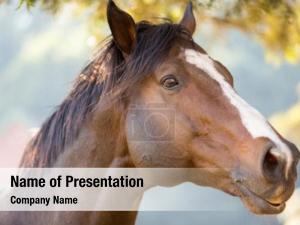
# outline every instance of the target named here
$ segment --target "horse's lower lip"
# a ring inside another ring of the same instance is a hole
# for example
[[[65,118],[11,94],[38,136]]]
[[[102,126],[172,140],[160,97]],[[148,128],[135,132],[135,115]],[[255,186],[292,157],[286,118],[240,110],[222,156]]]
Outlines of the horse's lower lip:
[[[279,203],[273,203],[259,196],[248,188],[243,185],[238,185],[238,187],[241,193],[240,197],[242,200],[248,207],[251,211],[257,214],[275,214],[279,213],[283,211],[285,207],[285,202]]]
[[[269,204],[275,207],[278,207],[282,205],[284,203],[275,203],[275,204],[268,201],[267,201]]]

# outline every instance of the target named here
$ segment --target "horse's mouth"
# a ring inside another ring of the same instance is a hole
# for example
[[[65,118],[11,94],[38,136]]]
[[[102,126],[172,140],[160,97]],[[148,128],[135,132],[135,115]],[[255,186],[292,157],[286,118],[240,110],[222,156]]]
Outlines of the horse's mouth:
[[[285,209],[285,202],[278,203],[274,203],[267,200],[261,197],[242,184],[241,183],[238,187],[240,194],[238,194],[238,195],[246,206],[254,213],[259,214],[277,214],[281,212]]]

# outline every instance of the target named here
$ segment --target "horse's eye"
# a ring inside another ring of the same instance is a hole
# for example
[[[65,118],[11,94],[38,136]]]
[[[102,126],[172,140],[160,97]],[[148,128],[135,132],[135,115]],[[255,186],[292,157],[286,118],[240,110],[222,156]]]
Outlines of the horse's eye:
[[[177,86],[178,88],[179,83],[177,79],[174,75],[168,75],[164,77],[163,77],[160,82],[162,86],[166,89],[171,90],[176,88]]]

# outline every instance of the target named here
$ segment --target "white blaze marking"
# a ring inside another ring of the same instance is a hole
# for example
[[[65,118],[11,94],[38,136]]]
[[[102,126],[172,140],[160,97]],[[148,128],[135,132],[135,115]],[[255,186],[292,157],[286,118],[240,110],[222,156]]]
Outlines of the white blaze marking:
[[[271,127],[266,120],[261,114],[238,95],[225,79],[223,75],[218,72],[215,67],[212,59],[207,55],[199,52],[192,49],[185,49],[185,58],[187,62],[194,65],[205,72],[213,79],[218,82],[223,91],[224,94],[229,100],[232,105],[235,106],[239,113],[243,124],[253,138],[262,137],[266,137],[273,141],[276,145],[278,149],[286,154],[287,160],[286,177],[292,161],[292,157],[291,152],[286,144],[280,140],[278,136]]]

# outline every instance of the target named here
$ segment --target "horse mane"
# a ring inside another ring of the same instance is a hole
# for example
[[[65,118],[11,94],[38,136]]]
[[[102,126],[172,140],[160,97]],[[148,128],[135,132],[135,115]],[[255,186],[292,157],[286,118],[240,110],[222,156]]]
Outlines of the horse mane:
[[[56,109],[52,115],[44,122],[36,136],[30,142],[24,154],[20,165],[24,167],[51,167],[63,150],[77,138],[80,129],[88,116],[93,110],[101,98],[103,98],[109,93],[116,92],[115,98],[120,97],[125,91],[134,86],[134,84],[147,75],[167,56],[172,45],[176,39],[181,38],[190,40],[191,36],[182,26],[166,21],[163,23],[155,25],[145,21],[137,23],[137,40],[135,48],[126,61],[122,53],[111,38],[107,39],[96,56],[91,60],[76,79],[72,89],[69,94],[65,99]]]

